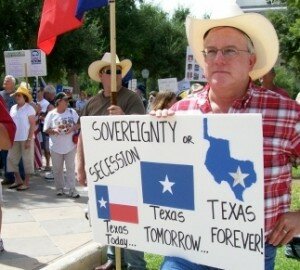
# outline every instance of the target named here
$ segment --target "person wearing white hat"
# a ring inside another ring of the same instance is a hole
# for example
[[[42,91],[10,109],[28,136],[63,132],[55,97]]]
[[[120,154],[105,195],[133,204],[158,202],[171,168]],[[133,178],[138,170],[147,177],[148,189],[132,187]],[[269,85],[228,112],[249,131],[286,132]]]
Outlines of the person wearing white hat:
[[[279,50],[279,44],[276,32],[273,26],[264,16],[254,13],[245,14],[236,3],[233,2],[226,6],[222,6],[211,15],[210,19],[198,19],[187,17],[186,24],[187,39],[197,61],[202,67],[208,83],[197,95],[180,101],[173,105],[170,110],[152,112],[151,114],[160,117],[174,114],[175,111],[192,110],[198,110],[204,113],[261,113],[263,118],[264,168],[265,228],[266,241],[265,246],[265,270],[273,270],[275,264],[276,246],[288,243],[295,235],[300,233],[300,211],[289,212],[291,193],[291,160],[299,160],[300,152],[299,116],[300,108],[295,101],[284,97],[278,94],[255,85],[252,81],[261,77],[273,67],[277,59]],[[218,269],[213,267],[197,264],[178,257],[165,257],[161,270],[174,269],[187,270]]]
[[[122,78],[124,78],[130,69],[132,65],[131,61],[127,59],[120,61],[119,60],[118,56],[116,56],[116,63],[117,105],[111,105],[111,53],[106,52],[101,60],[96,61],[91,64],[88,69],[88,73],[91,79],[97,82],[101,82],[103,87],[96,95],[89,100],[83,109],[81,116],[102,115],[120,115],[141,114],[145,114],[145,108],[139,96],[134,92],[122,86]],[[146,270],[146,263],[144,259],[144,254],[143,252],[126,249],[122,249],[122,265],[126,265],[126,269]],[[84,168],[84,161],[82,139],[79,135],[77,150],[77,178],[80,184],[85,185],[87,184],[86,179],[86,174]],[[114,248],[109,246],[107,252],[108,261],[104,264],[95,268],[97,270],[110,270],[115,269],[114,258],[115,260]]]

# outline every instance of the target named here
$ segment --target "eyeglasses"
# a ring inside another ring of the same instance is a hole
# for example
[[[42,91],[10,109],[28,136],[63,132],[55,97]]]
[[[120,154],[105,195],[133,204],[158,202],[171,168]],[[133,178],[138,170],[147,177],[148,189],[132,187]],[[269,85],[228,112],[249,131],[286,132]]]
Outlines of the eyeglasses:
[[[101,73],[104,74],[111,75],[111,70],[107,69],[108,70],[102,70]],[[116,72],[117,75],[121,75],[122,71],[123,70],[117,69]]]
[[[220,51],[225,59],[227,59],[227,60],[235,58],[241,52],[251,53],[247,50],[240,50],[236,48],[232,47],[227,47],[225,48],[219,49],[213,48],[203,49],[205,50],[201,51],[203,55],[206,60],[213,60],[216,58],[218,51]]]

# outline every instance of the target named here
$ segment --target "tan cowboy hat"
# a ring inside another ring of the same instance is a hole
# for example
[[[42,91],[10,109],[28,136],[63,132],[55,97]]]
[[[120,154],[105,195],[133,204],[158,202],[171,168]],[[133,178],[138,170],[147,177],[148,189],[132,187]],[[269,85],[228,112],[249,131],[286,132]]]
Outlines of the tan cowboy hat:
[[[270,21],[262,15],[255,13],[244,13],[240,7],[235,2],[225,6],[227,7],[222,6],[217,9],[213,10],[210,19],[198,19],[191,17],[187,17],[186,22],[186,31],[188,42],[198,63],[203,67],[204,65],[204,58],[201,51],[204,50],[204,41],[203,39],[206,32],[211,29],[216,27],[225,26],[233,27],[239,29],[248,35],[254,46],[256,57],[256,63],[253,68],[253,69],[249,74],[252,79],[255,80],[261,77],[273,67],[277,59],[279,51],[279,44],[276,32]]]
[[[21,86],[16,90],[17,91],[10,95],[11,96],[15,96],[17,94],[22,94],[27,97],[28,97],[29,101],[27,102],[31,102],[32,101],[32,97],[29,91],[26,87],[22,86]]]
[[[91,79],[97,82],[101,82],[101,80],[99,77],[99,73],[101,70],[103,68],[111,65],[111,53],[106,52],[102,58],[103,59],[91,63],[88,69],[88,73]],[[130,69],[132,65],[132,62],[128,59],[123,60],[120,62],[118,57],[116,54],[116,65],[121,67],[122,69],[122,78],[124,78]]]

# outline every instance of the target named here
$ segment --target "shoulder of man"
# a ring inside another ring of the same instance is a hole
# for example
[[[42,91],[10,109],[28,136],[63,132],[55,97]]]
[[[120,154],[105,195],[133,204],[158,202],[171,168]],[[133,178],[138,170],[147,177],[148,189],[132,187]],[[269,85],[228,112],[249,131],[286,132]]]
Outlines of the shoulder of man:
[[[133,99],[131,98],[139,100],[142,102],[142,101],[138,94],[131,90],[127,88],[122,86],[122,88],[120,90],[121,96],[126,97],[128,98],[126,99]]]
[[[135,92],[128,89],[124,87],[122,87],[120,91],[122,91],[122,95],[121,93],[122,98],[125,102],[125,108],[122,108],[125,114],[145,114],[145,107],[141,99],[138,94],[135,93]]]
[[[269,104],[273,105],[275,101],[277,105],[278,104],[281,103],[280,108],[289,108],[290,110],[297,109],[297,111],[300,105],[294,100],[289,97],[283,95],[277,92],[275,92],[256,85],[252,87],[259,97],[263,98],[267,98],[272,100],[272,103]]]
[[[74,108],[68,108],[70,113],[73,115],[78,115],[78,114]]]
[[[82,113],[81,111],[80,116],[89,116],[90,114],[90,108],[95,105],[93,104],[98,104],[100,101],[101,103],[102,91],[101,89],[97,94],[93,96],[87,101],[86,102],[84,107],[83,108]]]
[[[97,94],[93,96],[86,102],[86,106],[88,106],[93,103],[95,102],[99,102],[100,99],[101,101],[102,94],[102,90],[100,90]]]

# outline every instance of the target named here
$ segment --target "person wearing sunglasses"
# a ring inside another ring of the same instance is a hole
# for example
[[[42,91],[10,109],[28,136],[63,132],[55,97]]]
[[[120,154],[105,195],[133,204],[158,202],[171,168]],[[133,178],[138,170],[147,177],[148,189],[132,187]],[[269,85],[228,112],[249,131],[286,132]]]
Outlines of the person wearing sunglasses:
[[[102,84],[103,89],[99,91],[97,95],[89,99],[82,111],[81,116],[108,115],[120,115],[141,114],[145,114],[145,109],[141,99],[136,93],[122,86],[122,80],[129,71],[132,65],[131,61],[127,59],[120,61],[116,55],[116,75],[117,105],[111,105],[111,53],[106,52],[101,60],[96,61],[91,64],[88,69],[88,73],[91,79]],[[127,269],[146,270],[146,263],[144,259],[144,254],[143,252],[126,249],[122,249],[122,269]],[[84,160],[82,140],[81,135],[79,137],[77,148],[77,178],[80,184],[87,185],[86,174],[84,167]],[[95,268],[97,270],[110,270],[115,269],[115,260],[114,247],[108,246],[107,253],[108,261],[104,264]]]

